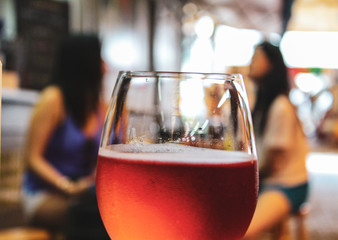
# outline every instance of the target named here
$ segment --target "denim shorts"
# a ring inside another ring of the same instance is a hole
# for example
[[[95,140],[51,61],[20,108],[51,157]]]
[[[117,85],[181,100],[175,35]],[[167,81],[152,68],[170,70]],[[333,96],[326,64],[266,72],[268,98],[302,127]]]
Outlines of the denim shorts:
[[[283,193],[287,198],[291,206],[291,212],[293,213],[297,213],[301,207],[303,203],[305,203],[307,199],[308,195],[309,187],[309,183],[307,182],[305,183],[294,186],[288,187],[290,186],[286,186],[275,184],[271,184],[261,185],[259,191],[260,193],[268,191],[279,191]]]

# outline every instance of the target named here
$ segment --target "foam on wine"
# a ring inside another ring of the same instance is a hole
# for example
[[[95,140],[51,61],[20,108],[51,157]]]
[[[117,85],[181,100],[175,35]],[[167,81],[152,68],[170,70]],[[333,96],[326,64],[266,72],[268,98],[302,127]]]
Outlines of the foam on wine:
[[[100,147],[99,155],[109,157],[139,161],[148,161],[172,163],[206,164],[216,164],[225,163],[227,164],[253,161],[254,157],[245,152],[220,150],[188,146],[168,143],[166,144],[122,144],[112,145],[105,149]]]

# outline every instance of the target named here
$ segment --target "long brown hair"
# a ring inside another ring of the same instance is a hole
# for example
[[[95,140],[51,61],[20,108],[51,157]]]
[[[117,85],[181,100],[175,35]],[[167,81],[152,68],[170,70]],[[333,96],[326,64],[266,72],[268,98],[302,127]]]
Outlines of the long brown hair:
[[[83,127],[89,114],[98,109],[99,99],[102,82],[101,43],[96,35],[85,35],[76,35],[68,36],[61,41],[56,55],[55,66],[53,74],[53,83],[61,88],[63,95],[67,114],[70,115],[78,126]]]
[[[272,103],[276,97],[282,94],[288,96],[290,90],[290,86],[288,76],[287,68],[284,62],[283,57],[278,47],[271,44],[267,42],[263,42],[256,47],[262,49],[266,55],[269,60],[271,67],[268,72],[258,82],[258,87],[256,97],[256,102],[252,114],[254,123],[257,128],[259,134],[262,134],[266,125],[268,112]]]

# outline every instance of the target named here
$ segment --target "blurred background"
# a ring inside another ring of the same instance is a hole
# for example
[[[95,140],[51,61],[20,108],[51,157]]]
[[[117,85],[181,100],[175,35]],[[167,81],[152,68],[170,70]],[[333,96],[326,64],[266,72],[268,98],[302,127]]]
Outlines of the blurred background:
[[[311,210],[306,220],[307,228],[311,239],[338,239],[338,142],[338,0],[138,0],[0,0],[0,59],[3,64],[2,96],[0,202],[0,230],[25,224],[20,211],[20,186],[23,166],[22,155],[24,139],[32,108],[39,97],[40,90],[50,83],[51,70],[56,44],[65,34],[80,32],[97,33],[102,41],[102,55],[107,65],[107,71],[104,82],[104,98],[109,99],[117,75],[120,70],[143,70],[188,71],[231,73],[238,72],[244,75],[250,102],[253,106],[254,87],[247,77],[248,69],[255,45],[263,40],[268,40],[280,47],[289,71],[292,88],[289,98],[297,109],[305,132],[311,144],[312,151],[308,158],[307,165],[311,178],[311,191],[309,199]]]

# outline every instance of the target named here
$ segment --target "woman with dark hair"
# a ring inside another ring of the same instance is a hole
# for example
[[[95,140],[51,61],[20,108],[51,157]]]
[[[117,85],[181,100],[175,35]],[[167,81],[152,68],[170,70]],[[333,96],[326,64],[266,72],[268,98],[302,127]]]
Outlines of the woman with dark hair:
[[[263,42],[257,46],[250,66],[249,76],[254,82],[257,87],[256,100],[253,110],[253,120],[256,138],[258,154],[260,177],[260,192],[256,209],[253,219],[244,239],[255,239],[260,236],[263,232],[269,230],[291,213],[296,213],[306,200],[308,189],[308,179],[305,162],[308,151],[308,145],[295,109],[289,100],[288,96],[290,88],[289,83],[287,69],[284,63],[282,55],[278,47],[267,42]]]
[[[24,209],[30,223],[36,226],[41,226],[51,229],[60,229],[61,225],[65,222],[65,218],[70,201],[75,197],[85,192],[94,185],[94,178],[97,154],[105,110],[105,104],[100,99],[103,71],[103,66],[100,53],[101,47],[99,39],[93,35],[76,35],[67,37],[61,42],[56,55],[52,85],[45,88],[41,93],[41,97],[34,110],[28,132],[25,156],[27,167],[23,182],[23,201]]]

